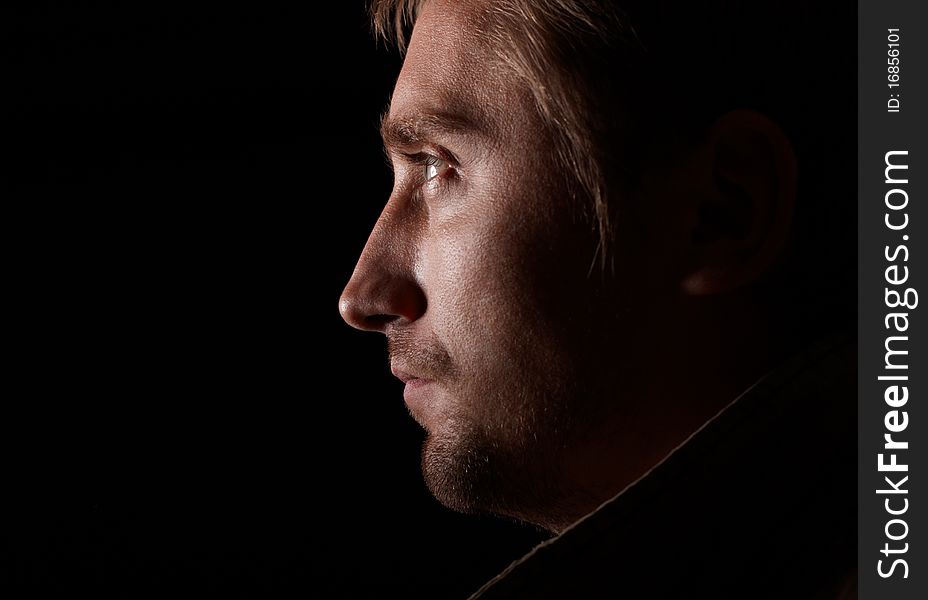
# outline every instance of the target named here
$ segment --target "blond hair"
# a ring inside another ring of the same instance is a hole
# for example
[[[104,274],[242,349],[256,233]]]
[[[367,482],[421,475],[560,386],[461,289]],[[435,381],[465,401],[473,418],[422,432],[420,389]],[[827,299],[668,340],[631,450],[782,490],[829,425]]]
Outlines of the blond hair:
[[[496,0],[486,4],[479,18],[481,31],[504,64],[527,83],[532,92],[537,110],[555,140],[556,154],[572,194],[588,200],[583,205],[592,208],[592,222],[599,232],[599,255],[605,265],[611,233],[611,221],[606,199],[603,149],[591,133],[609,128],[601,119],[602,113],[593,109],[594,94],[589,93],[591,75],[587,65],[601,61],[606,47],[628,42],[633,46],[637,43],[634,32],[612,2],[599,0]],[[372,0],[371,12],[374,31],[379,38],[395,43],[401,52],[405,52],[409,32],[426,0]]]
[[[480,32],[506,65],[524,79],[533,94],[537,109],[554,138],[556,155],[572,192],[599,232],[601,267],[610,272],[618,225],[625,232],[636,228],[634,207],[616,198],[630,197],[647,162],[667,160],[673,149],[696,145],[714,120],[731,109],[748,108],[764,114],[781,125],[794,146],[799,160],[799,198],[790,247],[777,277],[788,277],[789,284],[772,282],[783,302],[807,303],[809,298],[845,298],[856,283],[856,265],[847,249],[855,244],[856,212],[827,200],[837,197],[854,197],[856,181],[844,172],[854,163],[853,105],[832,106],[828,111],[810,110],[810,99],[854,97],[857,65],[847,52],[856,42],[854,30],[832,29],[836,15],[853,18],[852,8],[840,13],[829,4],[784,0],[486,0],[478,21]],[[371,11],[375,33],[404,49],[411,26],[427,0],[372,0]],[[795,40],[816,39],[827,29],[832,43],[818,45],[812,63],[806,46]],[[810,255],[831,266],[829,278],[804,265]]]

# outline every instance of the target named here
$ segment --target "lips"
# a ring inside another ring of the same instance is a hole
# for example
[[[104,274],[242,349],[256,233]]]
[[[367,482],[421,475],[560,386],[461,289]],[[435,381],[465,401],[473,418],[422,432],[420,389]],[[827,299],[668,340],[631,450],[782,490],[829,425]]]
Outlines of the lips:
[[[394,376],[405,383],[404,394],[404,400],[412,415],[420,424],[424,426],[428,420],[427,416],[431,411],[429,408],[434,394],[430,386],[434,381],[430,379],[419,377],[415,374],[401,368],[394,366],[390,368]]]
[[[399,368],[395,367],[391,367],[391,371],[393,375],[403,382],[407,384],[413,381],[421,380],[422,379],[413,374]]]
[[[391,370],[392,374],[401,381],[406,384],[415,383],[419,384],[432,382],[433,380],[429,374],[420,372],[420,371],[411,369],[404,365],[391,364]]]

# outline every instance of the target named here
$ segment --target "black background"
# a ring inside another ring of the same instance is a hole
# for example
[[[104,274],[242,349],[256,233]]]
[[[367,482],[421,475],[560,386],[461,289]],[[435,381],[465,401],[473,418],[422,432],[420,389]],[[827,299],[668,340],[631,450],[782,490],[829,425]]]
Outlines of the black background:
[[[3,9],[4,71],[5,286],[8,356],[2,420],[3,454],[0,589],[28,596],[87,591],[100,598],[189,593],[240,597],[271,593],[277,596],[462,598],[535,543],[543,534],[501,521],[456,515],[438,505],[423,486],[419,469],[420,432],[403,407],[400,384],[389,375],[383,338],[350,330],[337,315],[337,298],[389,193],[390,178],[375,129],[400,65],[399,58],[372,41],[362,1],[229,4],[32,2],[27,8]]]

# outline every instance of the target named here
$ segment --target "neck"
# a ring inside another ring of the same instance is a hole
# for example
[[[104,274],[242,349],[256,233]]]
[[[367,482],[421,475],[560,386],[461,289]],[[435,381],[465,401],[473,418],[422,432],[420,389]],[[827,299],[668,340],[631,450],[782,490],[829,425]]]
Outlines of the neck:
[[[691,435],[771,369],[778,357],[771,352],[769,331],[765,314],[756,307],[733,298],[696,303],[690,310],[680,311],[676,324],[665,327],[666,335],[641,348],[641,355],[633,370],[621,369],[617,376],[620,380],[634,374],[641,382],[631,394],[627,381],[613,381],[609,415],[589,431],[566,456],[567,489],[578,490],[575,501],[565,505],[571,508],[541,524],[556,532],[593,510],[645,474]]]

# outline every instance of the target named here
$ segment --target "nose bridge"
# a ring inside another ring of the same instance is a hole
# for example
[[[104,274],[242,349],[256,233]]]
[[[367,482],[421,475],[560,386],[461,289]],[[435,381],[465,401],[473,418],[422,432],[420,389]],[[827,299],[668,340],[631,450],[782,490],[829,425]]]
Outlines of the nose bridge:
[[[409,256],[409,250],[414,246],[413,233],[404,223],[410,221],[400,212],[399,205],[391,202],[385,208],[372,229],[359,263],[365,258],[364,254],[369,254],[371,260],[396,268],[403,268]]]
[[[367,330],[382,330],[386,323],[398,319],[415,320],[424,312],[425,298],[415,276],[416,249],[418,234],[415,222],[398,210],[398,204],[389,202],[376,222],[355,267],[354,271],[340,299],[339,308],[343,318],[350,326]]]
[[[416,233],[410,225],[410,219],[401,213],[398,205],[391,199],[373,227],[356,265],[349,286],[360,273],[363,279],[378,280],[387,280],[398,277],[411,276],[414,270],[416,237]]]

